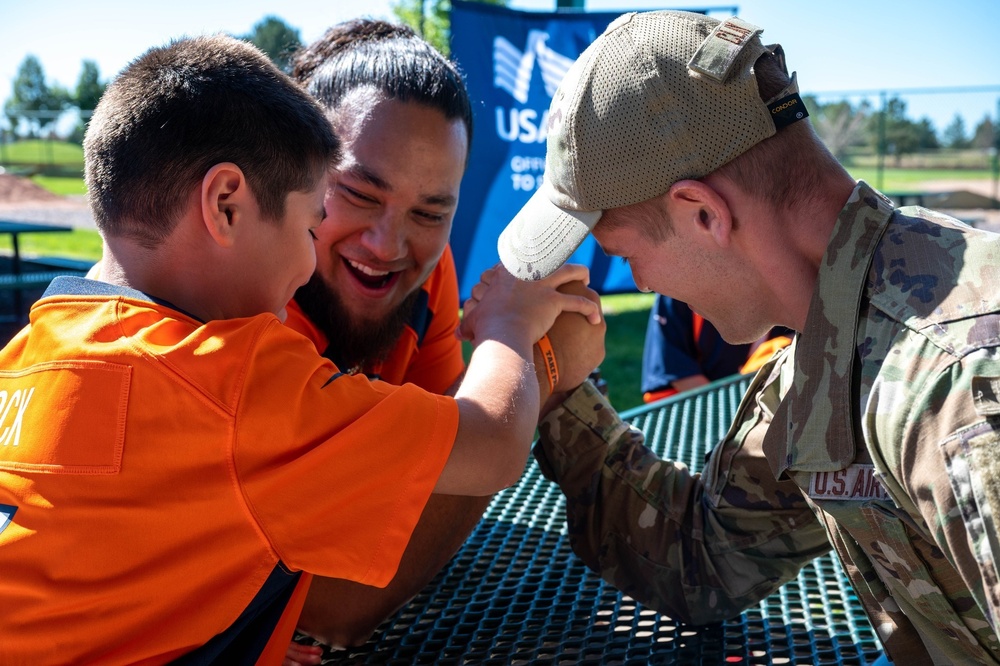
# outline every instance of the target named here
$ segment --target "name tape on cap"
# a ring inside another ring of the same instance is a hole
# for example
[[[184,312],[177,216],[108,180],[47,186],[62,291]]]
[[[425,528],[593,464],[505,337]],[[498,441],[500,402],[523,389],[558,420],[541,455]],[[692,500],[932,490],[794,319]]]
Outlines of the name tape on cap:
[[[754,36],[762,32],[762,28],[732,16],[718,24],[698,48],[688,65],[689,69],[721,83],[725,82],[736,59],[745,46],[750,43]]]

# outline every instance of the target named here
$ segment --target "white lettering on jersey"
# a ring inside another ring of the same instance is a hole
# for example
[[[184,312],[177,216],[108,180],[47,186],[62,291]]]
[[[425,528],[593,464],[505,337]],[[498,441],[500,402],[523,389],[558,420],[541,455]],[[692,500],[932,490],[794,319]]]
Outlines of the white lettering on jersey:
[[[4,446],[18,446],[20,437],[22,422],[27,408],[35,389],[33,387],[26,389],[17,389],[11,394],[4,390],[0,390],[0,409],[3,413],[0,417],[0,426],[4,428],[0,433],[0,443]],[[16,406],[17,410],[13,416],[13,420],[8,426],[8,419],[11,409]]]

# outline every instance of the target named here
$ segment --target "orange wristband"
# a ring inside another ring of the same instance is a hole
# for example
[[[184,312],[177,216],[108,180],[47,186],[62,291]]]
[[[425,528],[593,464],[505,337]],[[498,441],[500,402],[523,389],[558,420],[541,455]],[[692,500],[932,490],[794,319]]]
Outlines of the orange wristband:
[[[554,392],[554,387],[558,384],[559,376],[558,368],[554,352],[547,334],[542,336],[536,343],[541,353],[545,367],[550,389],[550,394]]]

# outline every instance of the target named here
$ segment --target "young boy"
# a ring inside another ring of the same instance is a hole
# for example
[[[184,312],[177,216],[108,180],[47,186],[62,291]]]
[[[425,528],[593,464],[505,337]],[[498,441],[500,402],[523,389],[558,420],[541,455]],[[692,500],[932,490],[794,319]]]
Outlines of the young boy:
[[[572,267],[546,283],[515,285],[514,297],[480,298],[462,328],[476,348],[455,399],[341,373],[302,336],[282,325],[283,307],[316,266],[312,230],[325,218],[326,170],[337,154],[337,143],[319,107],[251,45],[226,37],[200,37],[152,49],[128,66],[109,87],[95,112],[85,142],[86,175],[94,214],[105,241],[101,280],[57,279],[31,311],[31,322],[0,354],[0,605],[5,610],[0,647],[6,663],[160,663],[181,658],[196,662],[254,663],[268,639],[302,570],[373,585],[388,583],[429,493],[490,494],[514,482],[522,471],[540,406],[531,350],[562,310],[577,311],[598,322],[600,309],[591,299],[556,292],[563,282],[586,279],[585,268]]]

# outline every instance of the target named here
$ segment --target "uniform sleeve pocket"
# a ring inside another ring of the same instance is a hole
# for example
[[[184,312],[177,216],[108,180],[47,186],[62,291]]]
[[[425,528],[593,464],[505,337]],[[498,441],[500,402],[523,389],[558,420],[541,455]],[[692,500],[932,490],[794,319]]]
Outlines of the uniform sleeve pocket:
[[[984,590],[994,611],[1000,611],[1000,577],[996,563],[1000,550],[997,532],[996,516],[1000,508],[1000,422],[994,417],[961,431],[944,442],[943,449],[952,490],[968,534],[972,551],[983,577]]]

